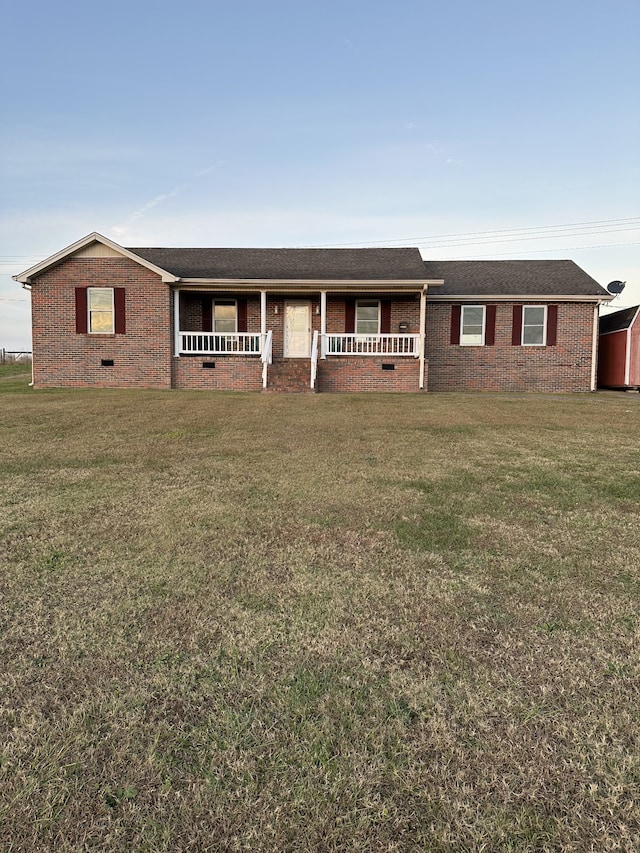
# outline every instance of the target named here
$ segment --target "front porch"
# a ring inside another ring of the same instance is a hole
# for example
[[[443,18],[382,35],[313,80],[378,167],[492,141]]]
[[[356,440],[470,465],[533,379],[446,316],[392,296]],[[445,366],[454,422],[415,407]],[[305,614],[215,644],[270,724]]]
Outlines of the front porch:
[[[260,292],[256,294],[238,294],[175,289],[174,294],[174,387],[204,387],[234,390],[289,390],[310,390],[417,390],[425,387],[424,341],[419,331],[424,321],[424,294],[398,295],[383,300],[366,293],[360,298],[322,291],[314,296]]]

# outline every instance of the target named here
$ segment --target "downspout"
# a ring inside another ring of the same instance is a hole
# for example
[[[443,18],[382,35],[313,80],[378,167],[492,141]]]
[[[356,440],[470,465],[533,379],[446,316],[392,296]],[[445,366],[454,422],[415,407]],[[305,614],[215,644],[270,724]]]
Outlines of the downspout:
[[[426,296],[428,285],[425,285],[420,294],[420,308],[419,331],[419,389],[424,391],[425,365],[425,336],[426,314]]]
[[[592,392],[596,390],[596,380],[597,358],[598,342],[599,320],[599,307],[600,303],[598,302],[594,308],[593,334],[592,343],[592,352],[591,375],[591,385],[590,389]]]
[[[625,377],[624,382],[625,386],[630,386],[631,348],[632,343],[631,338],[631,323],[626,331],[625,352]]]
[[[34,363],[33,342],[32,344],[32,353],[31,351],[32,359],[31,381],[27,386],[33,388],[35,383],[34,368]],[[31,285],[27,283],[23,283],[22,288],[30,292],[31,292]],[[30,300],[31,326],[33,330],[32,304],[32,301]]]

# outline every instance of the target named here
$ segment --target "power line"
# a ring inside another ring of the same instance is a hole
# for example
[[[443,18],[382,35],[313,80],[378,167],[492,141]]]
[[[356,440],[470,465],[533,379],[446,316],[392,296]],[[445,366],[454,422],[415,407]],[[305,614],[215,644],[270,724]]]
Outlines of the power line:
[[[349,242],[307,246],[306,248],[327,248],[345,246],[388,245],[392,243],[410,244],[421,243],[436,240],[454,240],[466,237],[495,236],[503,234],[530,234],[545,231],[565,232],[571,229],[591,227],[597,225],[605,225],[604,229],[594,233],[610,233],[613,225],[628,223],[637,223],[640,227],[640,217],[627,217],[629,218],[587,221],[579,223],[568,223],[557,225],[540,226],[512,229],[500,229],[439,235],[399,238],[384,240]]]
[[[580,251],[590,249],[603,249],[633,246],[640,245],[640,242],[629,242],[631,243],[613,244],[608,244],[584,246],[567,247],[543,250],[547,252],[565,252]],[[466,256],[455,258],[436,258],[430,257],[429,260],[476,260],[484,257],[491,258],[498,256],[533,254],[539,254],[539,250],[531,250],[520,252],[491,253],[484,255],[473,254],[472,256]]]

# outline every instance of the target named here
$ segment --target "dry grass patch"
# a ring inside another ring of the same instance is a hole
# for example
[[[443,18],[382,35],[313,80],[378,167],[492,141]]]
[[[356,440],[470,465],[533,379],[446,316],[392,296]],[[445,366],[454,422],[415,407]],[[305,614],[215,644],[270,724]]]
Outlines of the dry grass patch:
[[[281,397],[180,392],[66,391],[27,393],[11,388],[2,394],[0,610],[3,662],[0,842],[6,850],[320,850],[539,851],[636,850],[640,844],[638,717],[640,550],[638,531],[640,405],[635,397],[620,395],[552,397],[446,395]],[[615,448],[605,442],[616,423]]]

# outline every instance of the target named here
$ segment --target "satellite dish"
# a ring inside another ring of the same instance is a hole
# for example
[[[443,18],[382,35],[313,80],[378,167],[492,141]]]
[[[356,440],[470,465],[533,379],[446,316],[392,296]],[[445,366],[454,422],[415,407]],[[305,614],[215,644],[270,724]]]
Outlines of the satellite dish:
[[[612,294],[619,295],[624,290],[626,283],[621,281],[611,281],[607,286],[607,291]]]

